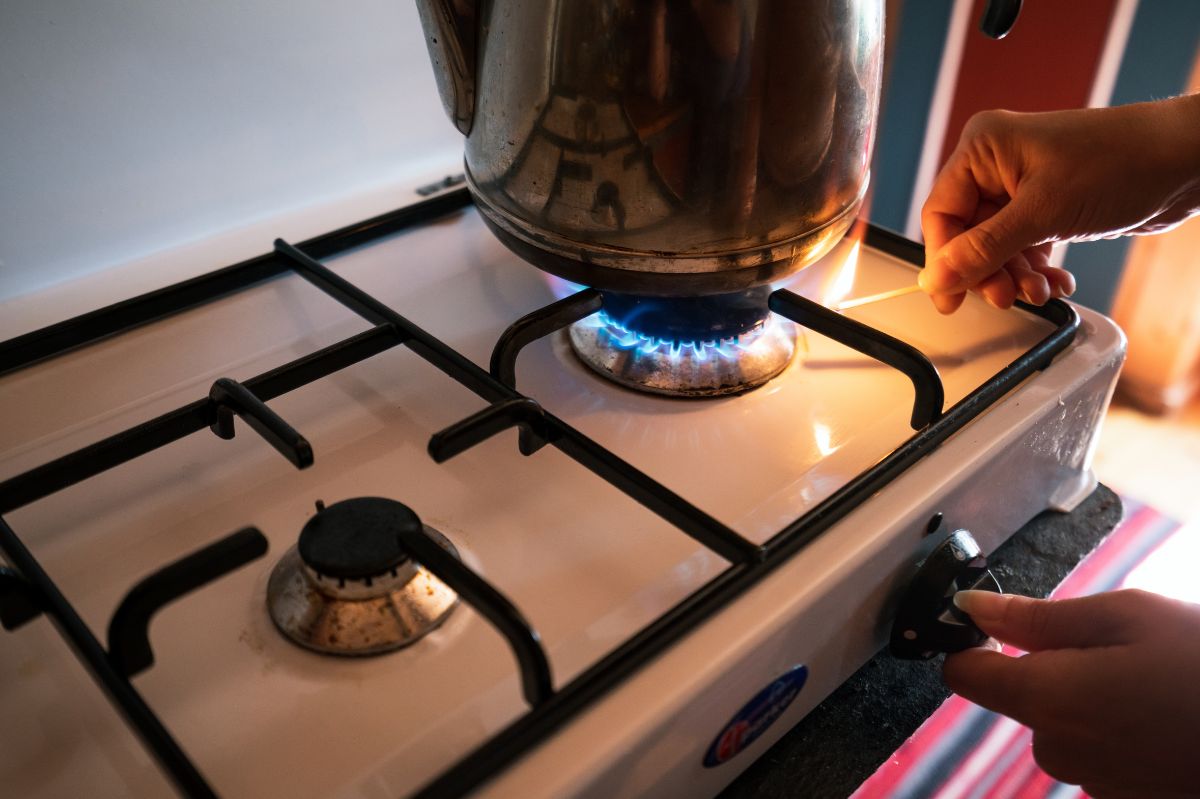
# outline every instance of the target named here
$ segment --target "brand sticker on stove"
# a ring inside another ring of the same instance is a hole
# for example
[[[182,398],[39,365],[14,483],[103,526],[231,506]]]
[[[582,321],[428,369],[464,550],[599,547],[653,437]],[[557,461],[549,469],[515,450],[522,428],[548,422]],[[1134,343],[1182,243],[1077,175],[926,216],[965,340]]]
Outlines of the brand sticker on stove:
[[[779,718],[798,695],[806,682],[808,671],[807,666],[799,665],[782,675],[752,698],[728,723],[716,737],[706,753],[703,762],[704,767],[714,767],[728,761],[756,740]]]

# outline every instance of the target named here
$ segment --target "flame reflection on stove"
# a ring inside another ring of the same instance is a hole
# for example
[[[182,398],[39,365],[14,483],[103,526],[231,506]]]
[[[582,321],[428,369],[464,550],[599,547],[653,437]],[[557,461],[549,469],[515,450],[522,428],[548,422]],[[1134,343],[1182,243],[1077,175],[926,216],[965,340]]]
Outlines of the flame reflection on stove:
[[[827,457],[837,451],[840,445],[834,445],[832,442],[832,429],[827,425],[820,422],[814,422],[813,429],[814,437],[814,441],[818,450],[823,457]]]

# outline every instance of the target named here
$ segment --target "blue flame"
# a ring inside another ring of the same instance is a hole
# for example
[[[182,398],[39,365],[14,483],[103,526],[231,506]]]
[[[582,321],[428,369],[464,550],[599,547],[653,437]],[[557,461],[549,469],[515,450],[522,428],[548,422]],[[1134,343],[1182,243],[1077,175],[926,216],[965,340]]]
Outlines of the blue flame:
[[[672,360],[689,359],[702,362],[713,356],[730,360],[738,359],[739,352],[745,351],[760,335],[762,327],[757,327],[746,335],[722,339],[694,340],[673,340],[652,336],[629,329],[602,310],[580,323],[597,328],[616,348],[632,351],[639,355],[649,355],[655,353],[666,355]]]

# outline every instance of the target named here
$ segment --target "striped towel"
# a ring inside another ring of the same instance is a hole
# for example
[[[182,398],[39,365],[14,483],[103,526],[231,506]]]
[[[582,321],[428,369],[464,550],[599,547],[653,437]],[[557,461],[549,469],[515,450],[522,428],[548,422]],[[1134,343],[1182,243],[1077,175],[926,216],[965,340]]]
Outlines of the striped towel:
[[[1086,796],[1080,788],[1056,782],[1037,767],[1032,755],[1030,729],[952,695],[854,794],[852,799],[1075,799]],[[1179,523],[1136,501],[1124,500],[1127,516],[1107,540],[1075,568],[1052,596],[1059,598],[1081,596],[1123,587],[1135,568],[1153,558],[1180,528]],[[1157,590],[1158,585],[1138,585]],[[1004,647],[1010,654],[1018,650]]]

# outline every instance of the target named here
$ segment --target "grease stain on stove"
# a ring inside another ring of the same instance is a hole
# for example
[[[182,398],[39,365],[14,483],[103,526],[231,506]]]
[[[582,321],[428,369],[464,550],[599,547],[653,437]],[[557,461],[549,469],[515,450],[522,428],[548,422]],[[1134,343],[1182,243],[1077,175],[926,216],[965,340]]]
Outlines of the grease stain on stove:
[[[248,628],[243,628],[238,635],[238,642],[247,645],[257,656],[263,654],[265,650],[265,646],[262,637]]]
[[[271,677],[278,669],[280,664],[277,659],[271,656],[268,648],[267,637],[263,633],[265,628],[256,624],[252,626],[243,627],[239,632],[237,638],[238,643],[245,646],[251,651],[258,662],[260,675],[265,678]],[[268,625],[270,620],[264,620]]]

